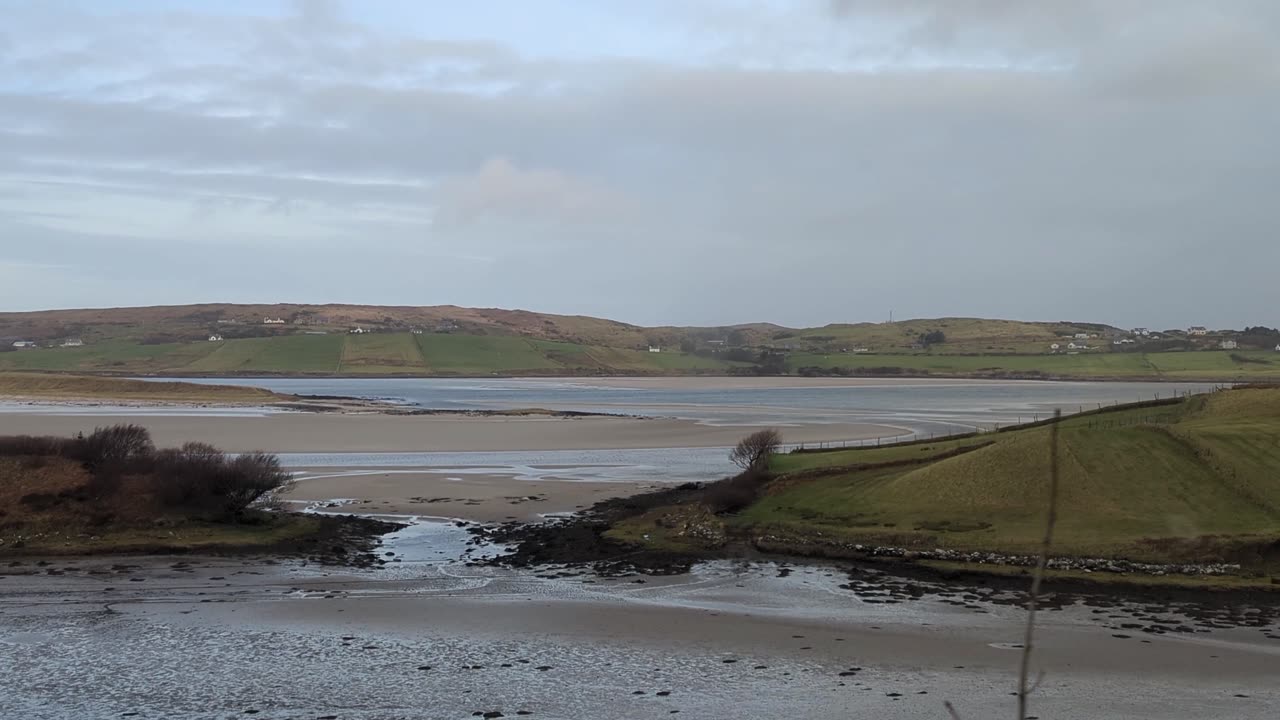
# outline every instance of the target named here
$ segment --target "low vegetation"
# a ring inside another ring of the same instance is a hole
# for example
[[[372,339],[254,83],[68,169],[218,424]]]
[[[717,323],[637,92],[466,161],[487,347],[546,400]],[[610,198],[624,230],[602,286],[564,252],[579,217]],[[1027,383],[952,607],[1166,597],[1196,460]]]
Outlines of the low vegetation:
[[[199,402],[236,404],[285,402],[296,398],[255,387],[210,385],[179,382],[154,382],[119,378],[53,374],[0,372],[0,397],[36,400],[109,400],[163,402]]]
[[[41,436],[0,436],[0,552],[85,552],[134,549],[168,550],[215,546],[266,544],[315,531],[316,523],[309,518],[273,513],[277,499],[290,485],[290,474],[282,469],[277,457],[263,453],[228,455],[205,443],[188,443],[179,448],[156,450],[146,429],[135,425],[114,425],[72,438]]]

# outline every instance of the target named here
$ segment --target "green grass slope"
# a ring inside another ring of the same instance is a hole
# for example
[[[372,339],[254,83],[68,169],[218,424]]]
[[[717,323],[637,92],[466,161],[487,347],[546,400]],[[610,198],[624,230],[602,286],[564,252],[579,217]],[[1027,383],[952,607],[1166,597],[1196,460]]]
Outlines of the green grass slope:
[[[392,374],[425,373],[428,368],[419,345],[414,340],[415,336],[408,333],[382,334],[348,334],[343,345],[340,364],[336,371],[346,374],[364,373],[373,374]]]
[[[184,372],[203,373],[337,373],[346,335],[296,335],[282,337],[229,340],[205,345],[218,346],[210,354],[187,365],[172,369]]]
[[[1176,406],[1133,410],[1067,419],[1061,425],[1061,488],[1055,552],[1068,555],[1109,555],[1160,561],[1232,558],[1233,553],[1254,552],[1280,540],[1280,389],[1233,390],[1185,401]],[[902,460],[919,453],[916,463],[777,480],[769,493],[733,520],[738,525],[879,544],[1017,552],[1033,552],[1043,529],[1047,499],[1050,428],[1040,427],[981,436],[989,444],[945,459],[928,460],[969,441],[848,451],[775,459],[777,471],[794,471],[809,463],[837,466]],[[1280,550],[1262,551],[1268,564],[1280,562]]]

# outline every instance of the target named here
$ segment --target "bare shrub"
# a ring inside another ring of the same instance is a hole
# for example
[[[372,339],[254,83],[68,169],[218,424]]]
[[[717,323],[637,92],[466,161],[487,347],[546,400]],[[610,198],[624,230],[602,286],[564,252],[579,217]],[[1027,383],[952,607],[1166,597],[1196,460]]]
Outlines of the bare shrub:
[[[735,513],[751,505],[759,496],[760,490],[771,477],[761,469],[750,469],[738,475],[709,484],[703,489],[702,500],[713,513]]]
[[[779,450],[782,440],[781,435],[776,429],[768,428],[753,433],[740,440],[730,453],[729,459],[744,470],[762,469],[766,466],[770,456]]]
[[[95,470],[106,468],[120,468],[132,462],[149,459],[155,449],[148,430],[144,427],[132,424],[120,424],[107,427],[98,427],[88,436],[77,442],[79,458]]]
[[[238,516],[255,504],[273,506],[277,495],[291,485],[291,475],[282,469],[276,456],[259,452],[232,457],[206,443],[190,442],[177,449],[162,450],[156,454],[153,477],[157,493],[166,504],[218,515]]]
[[[52,456],[63,455],[71,441],[58,437],[21,435],[0,437],[0,456],[12,457],[21,456]]]

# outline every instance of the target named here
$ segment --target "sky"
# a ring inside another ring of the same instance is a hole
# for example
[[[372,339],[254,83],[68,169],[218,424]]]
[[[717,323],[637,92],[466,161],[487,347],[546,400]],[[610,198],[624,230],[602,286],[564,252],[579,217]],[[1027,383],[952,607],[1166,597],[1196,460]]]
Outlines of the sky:
[[[1280,7],[1274,0],[509,0],[169,0],[0,0],[0,310],[222,302],[315,302],[502,307],[606,317],[639,324],[717,324],[769,321],[792,326],[946,316],[1088,321],[1154,327],[1280,325]]]

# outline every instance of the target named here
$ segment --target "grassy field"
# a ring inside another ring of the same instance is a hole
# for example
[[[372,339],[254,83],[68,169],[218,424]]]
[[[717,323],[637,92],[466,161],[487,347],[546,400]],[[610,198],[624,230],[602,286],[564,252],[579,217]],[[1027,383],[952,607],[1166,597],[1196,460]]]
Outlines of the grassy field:
[[[515,335],[480,335],[457,332],[412,334],[404,331],[355,334],[338,332],[321,335],[298,334],[208,342],[142,344],[130,339],[111,339],[75,348],[45,348],[0,353],[0,371],[17,370],[135,374],[251,374],[438,375],[665,374],[726,373],[751,365],[667,349],[657,354],[639,349]],[[787,360],[793,372],[805,368],[851,373],[997,377],[1005,376],[1089,379],[1148,379],[1225,381],[1280,380],[1280,353],[1263,351],[1217,351],[1045,354],[1039,345],[1024,347],[1011,340],[982,355],[958,355],[950,341],[942,351],[899,354],[789,351]],[[952,319],[946,327],[976,343],[1040,332],[1055,337],[1050,327],[1020,323]],[[895,325],[831,326],[804,343],[839,344],[840,331],[912,337],[905,328],[926,327],[929,323],[912,321]],[[788,343],[810,336],[816,329],[788,339]],[[998,354],[1028,347],[1028,354]]]
[[[792,353],[789,360],[794,369],[809,366],[824,368],[900,368],[908,372],[925,372],[938,375],[959,375],[1013,373],[1041,373],[1052,376],[1080,378],[1102,378],[1227,379],[1280,379],[1280,353],[1255,351],[1232,353],[1224,351],[1197,351],[1192,352],[1138,353],[1084,353],[1076,355],[982,355],[978,356],[933,354],[894,355],[836,353],[832,354]],[[1241,363],[1232,358],[1233,354],[1254,361]]]
[[[1270,549],[1280,535],[1280,389],[1230,391],[1190,399],[1172,407],[1125,410],[1062,421],[1062,479],[1055,550],[1058,554],[1115,556],[1155,561],[1239,560],[1268,567],[1280,566],[1280,554]],[[763,497],[731,522],[756,534],[767,530],[877,544],[1016,552],[1033,552],[1043,527],[1047,497],[1050,428],[1040,427],[940,443],[778,457],[774,469],[785,472],[822,466],[838,467],[916,458],[914,464],[846,471],[791,481],[784,474]],[[986,441],[991,444],[945,459],[929,460],[958,446]]]
[[[238,339],[206,344],[218,346],[213,352],[194,362],[170,369],[183,372],[204,373],[334,373],[338,371],[347,335],[295,335],[273,338]]]
[[[252,387],[207,385],[178,382],[153,382],[105,377],[2,372],[0,376],[0,397],[15,397],[27,399],[75,399],[191,402],[256,403],[285,401],[291,398],[264,389]]]
[[[337,369],[340,373],[398,373],[423,372],[426,366],[422,351],[414,340],[414,336],[407,333],[370,334],[348,335],[342,349],[340,364]]]

